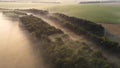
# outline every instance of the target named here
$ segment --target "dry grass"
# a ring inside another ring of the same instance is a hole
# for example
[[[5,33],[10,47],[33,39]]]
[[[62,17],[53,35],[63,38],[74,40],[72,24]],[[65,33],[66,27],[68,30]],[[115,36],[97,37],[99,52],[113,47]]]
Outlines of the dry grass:
[[[120,24],[106,24],[108,23],[104,24],[106,23],[102,24],[105,28],[107,30],[111,33],[115,35],[120,36]]]

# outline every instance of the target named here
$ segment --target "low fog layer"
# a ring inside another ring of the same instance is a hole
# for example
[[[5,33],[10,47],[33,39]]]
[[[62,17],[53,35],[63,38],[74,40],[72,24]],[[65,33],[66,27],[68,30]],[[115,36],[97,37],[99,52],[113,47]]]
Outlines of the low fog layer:
[[[55,2],[68,3],[73,3],[86,1],[120,1],[120,0],[0,0],[1,1],[10,1],[23,2]]]

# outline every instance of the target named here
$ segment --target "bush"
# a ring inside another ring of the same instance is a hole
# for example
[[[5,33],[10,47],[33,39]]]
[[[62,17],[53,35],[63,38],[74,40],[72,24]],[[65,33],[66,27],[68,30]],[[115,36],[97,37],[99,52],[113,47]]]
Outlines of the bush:
[[[104,48],[110,51],[115,53],[119,53],[120,51],[120,46],[118,42],[116,42],[112,41],[104,36],[104,32],[105,32],[104,28],[100,25],[92,22],[81,19],[76,18],[74,17],[70,17],[63,14],[58,13],[54,13],[54,18],[55,16],[57,20],[62,20],[66,27],[70,29],[77,34],[81,35],[80,34],[87,36],[85,37],[91,40]]]
[[[113,66],[109,63],[102,59],[96,58],[95,59],[91,59],[90,62],[91,68],[113,68]]]

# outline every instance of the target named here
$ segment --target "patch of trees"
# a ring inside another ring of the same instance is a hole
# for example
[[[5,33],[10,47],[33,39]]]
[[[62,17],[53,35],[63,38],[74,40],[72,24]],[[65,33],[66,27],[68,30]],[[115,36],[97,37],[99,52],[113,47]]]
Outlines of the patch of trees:
[[[58,17],[67,22],[69,22],[69,24],[71,24],[75,26],[76,27],[80,27],[88,31],[89,32],[99,36],[103,36],[104,34],[104,28],[100,25],[97,24],[93,22],[82,19],[77,18],[64,15],[65,14],[55,13],[53,14]]]
[[[21,11],[26,11],[32,13],[38,14],[45,15],[49,13],[48,11],[44,10],[32,9],[25,9],[27,10],[23,10]]]
[[[70,17],[63,14],[55,13],[54,15],[54,19],[61,20],[62,20],[63,24],[67,25],[65,26],[67,27],[77,34],[79,34],[80,36],[80,34],[84,35],[89,39],[97,43],[97,44],[110,51],[118,54],[120,51],[120,46],[118,42],[111,41],[111,40],[104,36],[105,31],[103,27],[102,26],[92,22],[81,19],[76,18],[74,17]]]
[[[38,38],[42,38],[43,37],[44,38],[49,36],[50,35],[57,33],[64,33],[62,31],[53,27],[49,26],[50,25],[46,23],[42,20],[31,15],[27,16],[25,16],[20,18],[20,20],[25,28],[26,29],[33,35]]]
[[[112,52],[119,54],[120,50],[120,46],[118,42],[111,41],[111,40],[105,37],[98,37],[96,36],[95,38],[100,45],[102,45],[102,47],[106,49],[111,51]]]
[[[66,42],[65,42],[61,40],[63,39],[59,38],[55,40],[57,41],[53,42],[47,37],[50,35],[58,33],[62,33],[63,35],[63,32],[58,29],[55,28],[51,26],[42,20],[31,15],[29,16],[25,16],[20,18],[21,21],[26,30],[27,30],[33,35],[31,36],[35,36],[38,39],[40,39],[40,42],[43,42],[41,46],[44,48],[44,53],[48,56],[45,58],[49,58],[50,62],[54,64],[55,66],[55,68],[117,68],[115,67],[114,66],[114,65],[108,62],[107,61],[102,55],[100,52],[93,52],[88,46],[84,45],[82,46],[84,47],[81,47],[82,45],[78,43],[76,44],[73,43],[77,43],[75,42],[70,42],[69,40],[67,45]],[[73,46],[77,45],[81,46],[79,48],[75,49],[74,49],[68,45],[72,45],[73,44]],[[60,45],[59,43],[60,41]],[[38,46],[37,48],[39,48]],[[47,61],[48,63],[48,60]]]
[[[117,3],[119,1],[115,1],[111,0],[112,1],[90,1],[80,2],[80,4],[90,4],[103,3]]]
[[[48,49],[49,53],[48,51],[50,57],[53,57],[51,58],[53,63],[54,63],[56,68],[115,68],[113,64],[108,62],[109,61],[105,61],[107,60],[103,57],[101,52],[97,52],[97,51],[95,52],[91,51],[88,47],[84,46],[83,48],[78,49],[78,51],[76,54],[75,52],[72,48],[68,47],[63,44],[64,45],[59,45],[55,44],[57,45],[53,45],[50,47]]]

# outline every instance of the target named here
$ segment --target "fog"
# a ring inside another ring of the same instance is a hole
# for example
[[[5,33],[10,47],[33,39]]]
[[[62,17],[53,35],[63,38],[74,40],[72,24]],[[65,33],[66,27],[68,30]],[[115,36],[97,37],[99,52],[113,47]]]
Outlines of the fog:
[[[23,33],[23,31],[19,26],[19,22],[17,21],[11,21],[6,18],[8,17],[5,17],[1,12],[0,15],[0,68],[45,68],[43,62],[42,58],[39,53],[39,58],[38,55],[33,48],[33,43],[30,43],[30,40],[28,40],[28,37],[24,31]]]
[[[120,1],[120,0],[0,0],[1,1],[10,1],[23,2],[55,2],[68,3],[76,3],[86,1]]]

